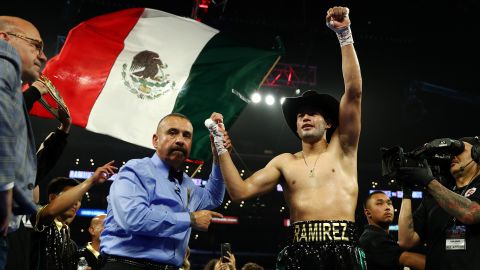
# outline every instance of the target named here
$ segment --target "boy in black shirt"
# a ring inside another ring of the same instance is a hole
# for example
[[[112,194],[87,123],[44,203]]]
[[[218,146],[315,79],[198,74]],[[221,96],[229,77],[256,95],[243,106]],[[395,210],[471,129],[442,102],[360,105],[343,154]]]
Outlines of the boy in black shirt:
[[[364,212],[367,218],[369,224],[365,226],[365,229],[360,238],[359,242],[360,246],[366,254],[367,266],[369,270],[398,270],[403,269],[403,266],[407,266],[413,269],[424,269],[425,265],[425,256],[421,254],[407,251],[401,248],[389,233],[389,227],[394,218],[394,208],[390,199],[387,195],[380,191],[377,191],[370,194],[364,202]]]
[[[38,237],[39,253],[31,259],[35,261],[36,269],[55,270],[75,270],[79,259],[77,246],[74,241],[70,238],[70,230],[68,225],[72,222],[81,204],[80,201],[84,194],[94,185],[103,183],[114,173],[117,168],[113,166],[113,160],[105,165],[97,169],[91,177],[81,183],[71,178],[59,177],[52,180],[47,187],[47,192],[49,199],[49,203],[41,208],[32,220],[36,233],[35,237]]]

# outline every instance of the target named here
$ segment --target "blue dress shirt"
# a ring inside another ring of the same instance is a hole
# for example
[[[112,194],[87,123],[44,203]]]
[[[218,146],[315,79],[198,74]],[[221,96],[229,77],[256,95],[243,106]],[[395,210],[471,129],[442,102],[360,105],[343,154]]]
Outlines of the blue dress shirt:
[[[120,170],[116,179],[111,186],[108,198],[108,208],[103,231],[101,235],[101,252],[111,255],[149,260],[169,265],[182,266],[191,231],[191,225],[189,212],[193,212],[204,209],[212,209],[217,207],[222,203],[225,192],[225,188],[219,165],[213,165],[211,174],[205,188],[197,187],[185,173],[181,182],[176,179],[169,177],[169,166],[160,159],[156,153],[150,158],[136,159],[128,161]]]

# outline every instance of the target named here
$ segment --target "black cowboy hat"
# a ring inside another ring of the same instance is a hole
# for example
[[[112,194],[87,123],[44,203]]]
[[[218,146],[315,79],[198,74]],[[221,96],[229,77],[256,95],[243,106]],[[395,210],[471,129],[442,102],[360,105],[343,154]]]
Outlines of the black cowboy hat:
[[[308,90],[298,97],[292,97],[286,98],[282,106],[283,114],[288,125],[297,137],[299,137],[297,133],[297,127],[296,123],[298,110],[301,106],[309,105],[319,109],[318,110],[327,122],[327,123],[331,124],[331,128],[327,129],[326,137],[328,143],[332,135],[338,125],[339,105],[339,101],[330,95],[326,94],[320,94],[312,90]]]

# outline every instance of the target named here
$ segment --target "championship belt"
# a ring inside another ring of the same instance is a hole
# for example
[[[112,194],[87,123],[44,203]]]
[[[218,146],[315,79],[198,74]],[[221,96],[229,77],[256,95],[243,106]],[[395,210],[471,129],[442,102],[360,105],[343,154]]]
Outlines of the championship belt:
[[[60,120],[58,111],[60,110],[64,111],[67,116],[67,118],[70,118],[70,114],[68,108],[60,94],[53,84],[47,77],[42,74],[41,74],[38,80],[40,82],[47,88],[48,92],[49,95],[51,99],[56,104],[52,105],[51,103],[47,102],[47,100],[42,97],[41,97],[39,101],[56,119]]]

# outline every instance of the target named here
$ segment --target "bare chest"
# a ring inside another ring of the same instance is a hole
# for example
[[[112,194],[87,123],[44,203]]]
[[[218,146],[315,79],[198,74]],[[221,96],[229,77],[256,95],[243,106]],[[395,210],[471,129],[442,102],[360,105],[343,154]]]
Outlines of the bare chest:
[[[327,158],[319,158],[316,164],[314,162],[310,164],[302,159],[293,160],[283,165],[283,174],[285,182],[285,186],[291,191],[310,189],[328,189],[333,186],[337,188],[342,187],[346,188],[355,183],[356,185],[356,172],[350,169],[351,166],[346,166],[338,161]]]
[[[329,160],[325,158],[318,161],[317,165],[312,168],[307,166],[303,160],[293,160],[284,166],[282,171],[284,178],[284,194],[286,201],[290,208],[290,212],[292,220],[312,220],[337,219],[354,220],[354,214],[358,192],[358,186],[356,168],[355,164],[348,165],[336,160]]]

